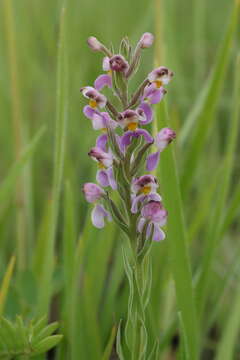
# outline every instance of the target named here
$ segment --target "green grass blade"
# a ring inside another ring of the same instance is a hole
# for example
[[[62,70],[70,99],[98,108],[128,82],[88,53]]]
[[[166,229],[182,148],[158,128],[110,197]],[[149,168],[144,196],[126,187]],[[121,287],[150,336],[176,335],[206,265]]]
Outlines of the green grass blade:
[[[185,226],[184,224],[183,213],[177,168],[173,146],[169,146],[161,155],[160,166],[160,171],[159,175],[164,203],[169,213],[168,220],[167,238],[169,249],[169,255],[171,259],[171,267],[175,283],[177,301],[179,310],[181,313],[183,326],[185,330],[187,347],[188,347],[190,357],[192,360],[197,359],[198,349],[198,337],[196,316],[194,299],[190,263],[186,242]],[[163,126],[168,126],[168,118],[164,102],[158,108],[159,128]]]
[[[64,224],[63,247],[63,271],[64,283],[62,301],[62,316],[63,322],[61,330],[64,336],[64,341],[60,345],[58,349],[58,359],[63,359],[67,358],[71,359],[71,351],[73,342],[74,328],[74,322],[75,310],[73,306],[74,300],[75,262],[74,261],[77,235],[76,230],[74,198],[71,185],[68,181],[65,186],[64,209]]]
[[[220,193],[221,195],[216,200],[214,216],[207,230],[206,239],[206,246],[202,264],[202,271],[198,286],[198,307],[201,316],[204,309],[210,278],[211,269],[216,249],[221,237],[222,229],[224,218],[224,212],[231,182],[231,179],[233,171],[235,158],[235,151],[237,144],[239,125],[239,116],[240,108],[239,110],[240,87],[240,57],[238,57],[236,66],[235,81],[233,100],[233,109],[232,120],[229,127],[229,131],[227,145],[224,162],[224,172],[222,175]]]
[[[14,269],[16,259],[15,256],[12,256],[11,258],[2,282],[0,289],[0,316],[2,316],[4,311],[4,307],[5,305],[8,292]]]
[[[240,183],[238,183],[235,188],[231,199],[230,202],[230,204],[226,212],[224,222],[222,228],[222,232],[224,232],[227,230],[234,220],[240,208]]]
[[[238,22],[237,22],[239,10],[239,3],[235,2],[228,27],[226,33],[213,73],[210,79],[207,91],[204,90],[204,95],[202,105],[197,104],[199,109],[198,115],[195,114],[194,122],[190,120],[195,126],[193,131],[189,126],[187,121],[185,126],[188,127],[187,132],[183,127],[181,136],[183,144],[187,139],[191,139],[189,147],[190,151],[188,151],[185,162],[184,170],[181,183],[184,190],[184,194],[186,194],[191,182],[205,143],[211,129],[214,123],[216,110],[216,106],[219,100],[226,73],[232,47],[233,40]]]
[[[26,164],[33,155],[37,148],[39,144],[39,142],[42,136],[45,131],[45,127],[42,127],[37,133],[32,140],[23,150],[19,158],[12,166],[8,174],[0,185],[0,203],[2,207],[5,207],[12,196],[13,194],[13,190],[16,185],[18,178]]]
[[[68,70],[66,44],[66,11],[64,6],[61,11],[60,24],[59,44],[58,53],[57,76],[57,86],[56,113],[55,148],[54,167],[51,208],[50,220],[48,236],[48,240],[46,244],[47,248],[44,266],[42,270],[39,292],[38,312],[42,314],[47,312],[51,297],[51,285],[54,263],[54,249],[56,234],[60,195],[62,184],[65,149],[66,128],[68,105]]]
[[[106,347],[104,351],[104,353],[102,357],[102,360],[109,360],[111,356],[112,350],[116,336],[117,329],[116,326],[113,326],[109,339],[109,340]]]
[[[240,287],[238,287],[237,292],[235,296],[233,304],[229,313],[229,315],[225,326],[224,327],[223,333],[218,347],[217,352],[216,360],[231,360],[235,358],[234,355],[234,350],[236,345],[238,341],[239,332],[240,328]]]

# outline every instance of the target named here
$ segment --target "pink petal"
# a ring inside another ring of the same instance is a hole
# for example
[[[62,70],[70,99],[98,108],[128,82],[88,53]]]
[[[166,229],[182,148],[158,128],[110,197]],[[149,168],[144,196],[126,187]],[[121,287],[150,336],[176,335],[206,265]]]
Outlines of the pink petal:
[[[148,103],[144,102],[142,104],[141,102],[140,108],[144,111],[146,118],[146,120],[144,121],[140,121],[141,126],[142,125],[145,125],[151,122],[152,120],[153,114],[151,106]]]
[[[99,184],[103,187],[106,187],[110,185],[109,183],[109,179],[108,174],[106,170],[98,170],[96,175],[96,179]]]
[[[108,74],[104,74],[99,76],[98,77],[95,81],[94,83],[94,87],[98,90],[100,90],[104,87],[106,86],[111,87],[112,87],[112,80],[111,76],[107,75]]]
[[[138,232],[140,233],[144,230],[143,229],[146,219],[142,217],[138,222],[137,227]]]
[[[95,227],[100,229],[104,227],[105,223],[104,218],[108,216],[108,212],[106,211],[102,205],[97,204],[93,209],[91,214],[91,218],[92,222]]]
[[[106,170],[108,178],[109,185],[111,186],[113,190],[116,190],[117,188],[117,184],[114,178],[113,170],[111,166],[110,168],[109,168]]]
[[[103,61],[102,66],[104,71],[109,71],[110,69],[110,63],[109,62],[110,58],[106,56],[106,57],[103,58]]]
[[[153,240],[156,241],[160,241],[165,239],[165,235],[164,231],[160,228],[158,224],[154,224]]]
[[[142,194],[140,195],[139,195],[133,198],[132,203],[131,212],[135,214],[138,212],[138,206],[139,202],[142,202],[144,200],[145,196],[146,195]]]
[[[106,147],[108,139],[107,134],[102,134],[104,135],[101,135],[97,138],[96,143],[96,147],[102,148],[101,149],[105,152],[107,152],[107,147]]]
[[[157,167],[160,157],[160,151],[153,153],[148,156],[147,158],[146,167],[147,171],[152,171]]]

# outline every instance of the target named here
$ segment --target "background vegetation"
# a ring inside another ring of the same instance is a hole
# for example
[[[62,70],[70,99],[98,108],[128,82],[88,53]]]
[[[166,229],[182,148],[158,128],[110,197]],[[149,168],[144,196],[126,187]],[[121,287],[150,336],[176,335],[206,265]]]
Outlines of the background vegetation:
[[[92,83],[101,70],[101,55],[91,52],[86,45],[86,38],[92,34],[108,45],[112,42],[116,46],[125,34],[135,43],[144,31],[152,31],[156,37],[155,49],[145,52],[140,71],[133,81],[135,86],[156,64],[170,67],[175,73],[174,81],[169,85],[167,99],[170,124],[178,133],[175,149],[176,162],[172,156],[171,149],[162,155],[159,177],[164,198],[170,214],[166,242],[153,245],[153,288],[148,316],[149,346],[158,338],[162,359],[173,359],[179,356],[179,334],[187,348],[183,353],[184,360],[190,354],[200,353],[203,359],[231,360],[240,358],[240,351],[238,339],[240,327],[240,308],[239,263],[240,251],[239,234],[240,194],[239,143],[240,61],[238,56],[239,46],[239,1],[210,0],[150,0],[93,1],[67,0],[64,5],[61,0],[2,0],[0,4],[0,135],[1,152],[0,173],[0,313],[12,320],[18,313],[26,320],[47,314],[50,320],[58,320],[64,339],[51,358],[59,359],[110,359],[118,321],[126,316],[128,289],[122,262],[121,236],[112,224],[100,231],[93,228],[90,223],[88,206],[82,196],[81,187],[84,182],[94,180],[94,164],[86,155],[95,140],[96,134],[81,111],[85,102],[80,97],[79,88]],[[162,126],[165,116],[162,107],[157,110],[158,126]],[[190,279],[189,264],[192,270],[192,280]]]

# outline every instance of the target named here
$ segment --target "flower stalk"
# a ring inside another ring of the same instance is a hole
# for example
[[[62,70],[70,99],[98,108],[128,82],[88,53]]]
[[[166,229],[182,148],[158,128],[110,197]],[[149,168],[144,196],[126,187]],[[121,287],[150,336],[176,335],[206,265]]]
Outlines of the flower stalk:
[[[121,340],[121,331],[120,326],[117,338],[117,349],[120,359],[129,359],[133,360],[148,359],[152,349],[148,345],[148,332],[146,326],[146,309],[150,299],[152,278],[152,272],[150,252],[153,241],[159,242],[165,238],[165,234],[161,227],[165,226],[167,219],[167,212],[162,203],[162,198],[157,191],[159,186],[157,178],[147,172],[154,170],[158,165],[160,154],[174,139],[176,135],[172,129],[165,128],[160,131],[155,139],[144,127],[153,121],[153,106],[161,101],[166,93],[165,87],[173,77],[173,72],[162,66],[153,70],[142,82],[133,94],[129,94],[129,83],[140,64],[142,51],[152,45],[154,38],[152,34],[144,33],[132,53],[128,38],[124,38],[120,43],[119,53],[115,54],[114,49],[110,50],[93,36],[88,39],[88,46],[95,51],[101,51],[106,55],[103,59],[103,70],[108,72],[101,75],[94,81],[94,87],[90,86],[82,87],[80,91],[89,102],[83,109],[85,116],[90,119],[94,130],[100,130],[104,133],[97,137],[96,142],[88,154],[98,165],[96,179],[98,184],[88,183],[83,186],[83,190],[86,200],[94,205],[91,216],[93,225],[99,228],[104,228],[106,220],[115,222],[125,236],[122,249],[124,266],[129,285],[129,296],[127,317],[124,326],[124,336]],[[117,105],[113,105],[112,99],[108,98],[102,93],[105,87],[111,88],[114,97],[118,99]],[[115,202],[111,196],[112,192],[117,192],[119,200]],[[152,145],[156,148],[155,152],[148,154]]]

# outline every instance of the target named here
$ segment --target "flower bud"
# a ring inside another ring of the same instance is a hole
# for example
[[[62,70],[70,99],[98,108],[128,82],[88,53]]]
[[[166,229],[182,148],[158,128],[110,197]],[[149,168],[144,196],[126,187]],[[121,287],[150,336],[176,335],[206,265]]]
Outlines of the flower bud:
[[[87,43],[90,48],[94,51],[101,51],[102,49],[102,44],[98,41],[96,37],[91,36],[91,37],[88,38]]]
[[[83,187],[83,192],[87,201],[90,203],[93,203],[98,200],[104,195],[105,195],[105,192],[102,188],[97,185],[93,183],[85,183]]]
[[[122,55],[115,55],[111,57],[109,62],[111,70],[118,72],[126,72],[129,67],[129,65],[127,61],[126,61]]]
[[[154,38],[153,34],[152,34],[148,32],[147,32],[143,34],[139,42],[139,44],[140,48],[145,49],[143,48],[148,48],[152,46],[154,39]]]

